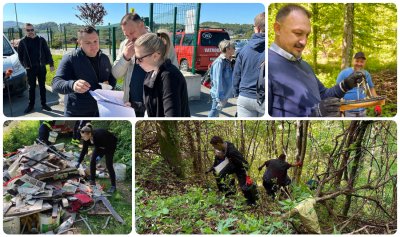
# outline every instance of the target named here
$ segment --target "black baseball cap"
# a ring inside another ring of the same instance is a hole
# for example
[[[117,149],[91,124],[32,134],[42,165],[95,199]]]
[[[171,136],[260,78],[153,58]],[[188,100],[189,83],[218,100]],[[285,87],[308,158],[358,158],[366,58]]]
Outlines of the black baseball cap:
[[[363,52],[357,52],[354,56],[355,59],[360,58],[364,58],[362,59],[366,60],[366,58]]]

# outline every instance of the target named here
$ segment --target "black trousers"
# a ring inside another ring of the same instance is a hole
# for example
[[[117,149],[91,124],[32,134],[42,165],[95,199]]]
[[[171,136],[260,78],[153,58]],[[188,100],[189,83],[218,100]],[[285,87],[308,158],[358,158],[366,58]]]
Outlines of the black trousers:
[[[95,148],[92,155],[90,163],[90,180],[94,182],[95,181],[96,171],[96,158],[99,156],[105,156],[106,163],[106,167],[109,173],[112,186],[116,186],[116,177],[115,172],[113,166],[113,158],[116,148],[116,144],[115,146],[109,149],[103,149],[95,147]]]
[[[44,105],[46,104],[46,90],[45,86],[46,76],[47,71],[45,66],[35,66],[27,70],[27,74],[29,87],[29,105],[34,107],[35,101],[35,100],[36,79],[38,80],[40,95],[41,100],[41,104]]]
[[[248,204],[254,204],[257,199],[256,194],[253,189],[249,189],[246,184],[246,175],[247,177],[246,170],[243,168],[237,168],[231,163],[229,163],[225,168],[220,171],[219,177],[223,179],[230,174],[236,174],[241,190]]]
[[[278,184],[276,181],[276,180],[271,179],[263,180],[263,185],[266,190],[267,194],[273,198],[271,199],[275,199],[275,194],[278,190],[280,187],[284,187],[288,186],[291,182],[291,179],[288,177],[287,177],[284,184]]]

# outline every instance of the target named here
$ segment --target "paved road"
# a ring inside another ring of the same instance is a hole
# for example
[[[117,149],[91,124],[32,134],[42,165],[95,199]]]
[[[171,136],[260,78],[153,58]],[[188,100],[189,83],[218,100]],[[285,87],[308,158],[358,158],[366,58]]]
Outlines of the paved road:
[[[63,113],[64,107],[58,103],[60,98],[58,94],[51,92],[51,88],[47,86],[46,94],[47,104],[54,110],[49,112],[49,111],[41,110],[39,90],[37,86],[36,91],[35,107],[33,111],[27,114],[24,113],[24,111],[28,105],[29,101],[28,90],[25,91],[22,95],[18,96],[11,96],[11,108],[8,96],[3,96],[3,112],[5,116],[10,117],[63,117]],[[12,107],[12,116],[11,113],[11,109]]]
[[[28,104],[28,89],[20,96],[11,96],[12,111],[12,116],[11,115],[10,105],[9,100],[7,95],[3,97],[4,104],[3,109],[3,113],[8,117],[59,117],[63,117],[64,105],[58,102],[63,101],[62,97],[56,93],[52,92],[50,87],[47,86],[47,94],[46,96],[47,100],[47,104],[54,110],[50,112],[41,109],[39,91],[36,87],[36,102],[34,111],[24,115],[24,111]],[[190,108],[192,117],[207,117],[209,111],[211,107],[211,98],[209,94],[209,89],[201,86],[201,93],[200,100],[195,100],[189,101]],[[226,106],[222,111],[219,117],[234,117],[236,110],[236,99],[234,98],[229,100]]]

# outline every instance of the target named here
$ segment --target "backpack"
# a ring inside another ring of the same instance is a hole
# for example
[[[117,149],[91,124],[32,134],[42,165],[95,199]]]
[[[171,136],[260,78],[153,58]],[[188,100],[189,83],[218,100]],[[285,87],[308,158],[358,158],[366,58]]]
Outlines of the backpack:
[[[265,100],[265,61],[263,61],[263,62],[260,66],[260,70],[259,77],[257,81],[256,92],[257,102],[260,106]]]

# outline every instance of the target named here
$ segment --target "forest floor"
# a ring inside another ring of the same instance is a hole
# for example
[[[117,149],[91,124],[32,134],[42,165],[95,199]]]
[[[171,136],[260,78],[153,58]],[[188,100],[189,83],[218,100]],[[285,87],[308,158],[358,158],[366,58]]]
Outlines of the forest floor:
[[[392,70],[383,70],[375,73],[371,73],[371,76],[376,89],[377,94],[381,96],[386,96],[385,104],[383,107],[383,112],[382,117],[391,117],[396,115],[397,111],[397,73],[396,69]],[[373,116],[373,108],[368,110],[368,116]]]
[[[145,166],[136,161],[135,216],[136,233],[141,234],[302,234],[313,233],[305,224],[299,215],[284,218],[284,214],[293,209],[303,200],[312,197],[313,192],[306,185],[291,186],[291,200],[282,194],[274,201],[266,195],[263,187],[258,184],[259,200],[256,206],[247,206],[244,198],[239,189],[236,195],[227,197],[216,191],[215,181],[213,176],[204,177],[204,181],[189,179],[181,180],[174,176],[170,170],[156,159]],[[321,233],[328,234],[350,233],[360,228],[360,224],[340,217],[332,218],[328,212],[326,207],[321,204],[317,203],[314,208],[318,214],[318,220]],[[384,233],[381,229],[376,228],[377,233]]]

